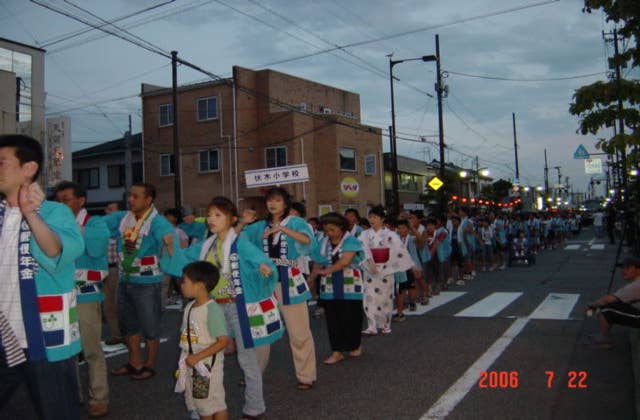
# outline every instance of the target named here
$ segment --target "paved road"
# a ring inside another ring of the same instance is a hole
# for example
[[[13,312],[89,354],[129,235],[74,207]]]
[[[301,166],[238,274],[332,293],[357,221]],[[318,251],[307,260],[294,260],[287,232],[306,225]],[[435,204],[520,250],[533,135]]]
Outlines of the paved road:
[[[395,324],[391,335],[366,339],[362,358],[347,360],[335,366],[319,365],[317,386],[309,392],[297,392],[287,340],[283,339],[273,347],[271,363],[265,378],[265,393],[269,419],[417,419],[421,418],[478,419],[630,419],[635,418],[634,387],[628,333],[625,329],[614,330],[616,345],[613,350],[595,350],[584,345],[584,336],[597,331],[596,320],[582,317],[583,305],[606,291],[616,249],[594,239],[588,230],[556,251],[542,253],[534,267],[512,267],[505,272],[479,273],[477,279],[462,287],[456,287],[442,294],[402,324]],[[134,383],[127,378],[110,378],[112,401],[110,419],[184,419],[187,414],[180,396],[172,393],[172,375],[177,357],[176,334],[180,316],[179,311],[167,311],[163,319],[166,342],[162,343],[158,376],[143,383]],[[235,359],[229,356],[225,361],[225,385],[231,418],[238,418],[241,412],[242,390],[237,385],[241,373]],[[25,394],[22,389],[0,418],[32,418]],[[324,321],[313,319],[312,325],[319,360],[329,353],[329,348]],[[108,359],[110,368],[126,362],[122,354]],[[618,272],[614,290],[622,284]],[[487,372],[486,381],[479,382],[482,371]],[[82,367],[82,377],[86,382],[86,367]]]

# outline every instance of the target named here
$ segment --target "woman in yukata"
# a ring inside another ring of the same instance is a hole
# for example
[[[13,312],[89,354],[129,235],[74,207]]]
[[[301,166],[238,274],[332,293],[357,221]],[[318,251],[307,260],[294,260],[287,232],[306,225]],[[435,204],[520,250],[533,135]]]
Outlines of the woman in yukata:
[[[262,373],[257,354],[258,349],[268,346],[282,336],[284,329],[273,293],[277,280],[277,270],[271,260],[264,255],[262,251],[245,238],[237,234],[234,228],[238,218],[238,213],[234,204],[226,197],[215,197],[208,206],[206,222],[213,235],[206,240],[198,242],[185,249],[174,247],[170,256],[164,256],[160,263],[162,269],[171,275],[180,276],[184,266],[193,261],[205,260],[217,267],[220,273],[219,282],[210,294],[224,311],[228,332],[235,338],[239,365],[244,373],[245,393],[245,402],[243,408],[243,419],[258,419],[266,410],[263,395]]]
[[[316,380],[316,358],[314,342],[310,327],[307,300],[312,297],[300,263],[300,257],[310,254],[315,242],[314,235],[310,226],[304,219],[289,214],[292,203],[289,193],[283,188],[275,187],[268,192],[264,200],[269,214],[266,218],[245,226],[241,234],[246,236],[252,243],[262,249],[265,255],[273,261],[277,267],[279,278],[275,291],[287,329],[299,390],[310,390]],[[258,355],[262,369],[266,368],[269,356],[269,346],[261,348]]]
[[[390,325],[393,307],[394,287],[394,272],[404,272],[412,268],[413,262],[410,255],[399,236],[394,232],[384,227],[383,223],[386,216],[384,208],[380,205],[372,208],[369,212],[369,220],[371,228],[363,231],[359,238],[363,245],[367,256],[367,260],[364,265],[365,270],[364,309],[367,319],[368,327],[361,333],[365,335],[376,335],[379,328],[383,334],[391,333]]]
[[[324,360],[324,364],[336,364],[344,359],[343,352],[348,352],[351,357],[358,357],[362,354],[361,339],[361,331],[363,320],[362,308],[363,288],[363,279],[359,264],[364,258],[364,253],[361,242],[349,232],[348,222],[346,218],[338,213],[329,213],[320,219],[326,236],[314,249],[311,257],[315,263],[312,278],[320,277],[320,297],[324,303],[328,333],[332,352],[330,356]]]

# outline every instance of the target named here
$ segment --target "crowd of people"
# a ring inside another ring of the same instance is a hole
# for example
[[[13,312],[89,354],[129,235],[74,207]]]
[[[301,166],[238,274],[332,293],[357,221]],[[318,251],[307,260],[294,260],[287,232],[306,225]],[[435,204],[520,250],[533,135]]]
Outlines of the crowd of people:
[[[27,383],[37,414],[43,419],[78,419],[80,415],[77,357],[81,350],[89,372],[87,407],[90,418],[108,414],[109,400],[108,372],[101,344],[103,308],[110,335],[107,344],[125,343],[129,360],[109,373],[141,382],[155,376],[163,305],[174,292],[188,301],[183,314],[176,385],[193,417],[203,419],[226,419],[228,415],[222,378],[225,353],[235,352],[243,375],[244,397],[242,419],[258,419],[266,413],[262,376],[269,363],[270,346],[287,332],[295,373],[296,389],[303,392],[314,388],[317,377],[316,348],[310,325],[310,300],[318,299],[314,314],[325,318],[331,351],[321,363],[331,365],[363,355],[363,338],[392,332],[392,323],[405,321],[405,311],[413,311],[447,288],[463,286],[474,279],[477,271],[503,270],[513,261],[534,262],[537,252],[558,247],[567,236],[579,232],[581,220],[573,215],[525,213],[504,214],[461,207],[445,214],[424,216],[419,210],[390,215],[382,205],[371,207],[364,219],[355,208],[307,219],[304,204],[294,200],[285,189],[273,187],[264,198],[266,215],[258,219],[254,210],[248,209],[240,216],[234,202],[224,197],[213,197],[203,218],[181,218],[178,211],[167,209],[162,216],[154,205],[156,191],[152,185],[137,182],[127,193],[128,210],[119,210],[117,204],[110,205],[104,216],[91,216],[86,209],[86,190],[74,182],[61,182],[49,201],[36,182],[43,158],[40,144],[27,136],[0,136],[0,265],[4,275],[0,310],[0,410],[21,383]]]

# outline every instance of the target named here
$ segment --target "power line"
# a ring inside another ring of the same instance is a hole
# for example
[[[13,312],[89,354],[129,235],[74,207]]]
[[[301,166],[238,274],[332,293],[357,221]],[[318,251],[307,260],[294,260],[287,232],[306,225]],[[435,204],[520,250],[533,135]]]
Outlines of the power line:
[[[144,25],[170,16],[182,13],[212,3],[214,0],[197,0],[189,4],[175,7],[169,10],[158,13],[130,23],[123,26],[126,29],[130,29]],[[73,42],[52,50],[48,50],[46,54],[50,55],[81,45],[85,45],[90,42],[104,38],[110,34],[104,33],[100,33],[90,37]],[[98,28],[91,27],[90,31]],[[118,18],[113,21],[117,22]]]
[[[379,42],[391,39],[402,37],[413,34],[432,30],[469,22],[516,12],[553,3],[559,2],[561,0],[546,0],[539,2],[533,3],[492,12],[455,20],[439,24],[422,27],[411,30],[352,43],[346,44],[316,52],[288,58],[266,64],[262,67],[267,67],[299,60],[342,49],[356,47]]]
[[[499,76],[482,75],[472,74],[454,71],[450,70],[446,70],[445,73],[466,77],[483,79],[490,80],[506,81],[515,82],[545,82],[556,81],[571,80],[590,77],[605,74],[608,72],[599,72],[567,76],[558,77],[542,78],[511,78]]]
[[[75,31],[70,32],[66,34],[60,35],[44,41],[40,46],[42,48],[47,48],[51,46],[82,35],[96,29],[92,28],[86,28]],[[163,6],[174,2],[176,0],[169,0],[162,3],[150,6],[141,10],[125,15],[116,18],[109,22],[105,22],[101,27],[119,22]]]

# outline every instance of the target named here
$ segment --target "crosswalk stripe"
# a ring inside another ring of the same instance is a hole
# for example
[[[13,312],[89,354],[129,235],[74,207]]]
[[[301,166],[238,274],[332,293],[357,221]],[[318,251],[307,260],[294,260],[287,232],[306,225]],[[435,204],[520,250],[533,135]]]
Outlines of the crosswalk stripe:
[[[421,305],[417,305],[416,311],[410,312],[412,311],[405,310],[404,313],[406,315],[422,315],[426,313],[450,302],[460,297],[467,292],[458,292],[442,291],[439,295],[431,297],[429,301],[429,304],[425,306]]]
[[[595,244],[591,245],[591,250],[604,250],[605,248],[605,244]]]
[[[573,308],[577,302],[580,295],[576,294],[550,293],[545,299],[534,311],[530,316],[531,319],[540,319],[563,320],[568,319]]]
[[[580,249],[580,245],[570,244],[572,245],[568,245],[563,249],[568,250],[576,250]]]
[[[455,315],[457,317],[491,317],[497,314],[522,295],[522,292],[497,292],[489,295],[483,299],[468,307]]]

